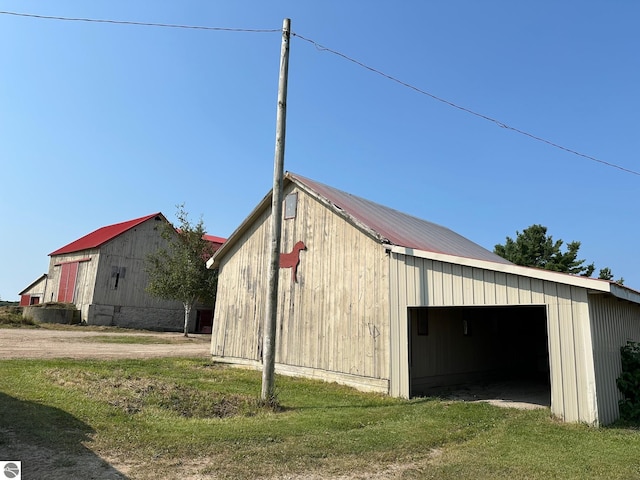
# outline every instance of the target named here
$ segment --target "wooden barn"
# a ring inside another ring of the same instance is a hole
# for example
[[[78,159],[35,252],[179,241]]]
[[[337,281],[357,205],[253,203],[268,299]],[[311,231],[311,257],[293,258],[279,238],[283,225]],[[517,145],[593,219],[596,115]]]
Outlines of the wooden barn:
[[[480,381],[517,379],[543,383],[547,387],[552,413],[565,420],[599,425],[612,422],[619,416],[616,381],[621,369],[619,349],[628,340],[640,341],[640,293],[612,282],[517,266],[448,229],[355,196],[292,173],[285,174],[282,249],[279,283],[276,352],[276,372],[323,379],[405,398],[424,394],[435,388],[476,383]],[[207,264],[211,268],[219,268],[219,283],[211,345],[213,360],[261,369],[262,335],[265,311],[270,233],[271,194],[267,195]]]
[[[145,290],[148,280],[145,268],[145,258],[166,243],[161,234],[163,226],[169,221],[159,212],[143,217],[100,228],[52,252],[44,292],[40,301],[74,303],[80,312],[82,322],[93,325],[105,325],[166,331],[182,331],[184,324],[184,309],[181,302],[162,300],[148,294]],[[189,331],[194,332],[210,333],[212,322],[212,306],[199,305],[193,311]],[[218,237],[206,236],[217,248],[225,241]]]
[[[37,279],[22,291],[19,293],[20,297],[20,306],[26,306],[35,305],[39,304],[44,301],[45,292],[48,276],[47,274],[43,274],[42,276]]]

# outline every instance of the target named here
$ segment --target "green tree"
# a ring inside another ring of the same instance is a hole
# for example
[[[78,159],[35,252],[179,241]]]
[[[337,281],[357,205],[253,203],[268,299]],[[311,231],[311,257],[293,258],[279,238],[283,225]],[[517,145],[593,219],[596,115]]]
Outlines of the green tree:
[[[605,268],[600,269],[598,278],[610,281],[613,281],[614,276],[609,267],[605,267]],[[622,277],[614,281],[622,286],[624,283],[624,277],[623,279]]]
[[[516,240],[507,237],[504,245],[499,244],[494,246],[494,253],[518,265],[528,266],[561,272],[590,276],[594,273],[595,267],[593,263],[584,266],[585,260],[577,258],[581,242],[573,241],[566,244],[566,251],[561,251],[564,242],[560,240],[554,241],[551,235],[547,235],[547,227],[535,223],[521,232],[516,232]]]
[[[212,244],[204,238],[206,231],[202,218],[197,224],[192,225],[183,204],[177,206],[176,216],[180,225],[176,228],[167,222],[161,233],[166,242],[166,246],[149,255],[146,260],[146,270],[149,277],[149,282],[146,289],[151,295],[166,299],[180,301],[184,307],[184,335],[188,337],[188,322],[191,311],[196,301],[214,304],[217,284],[217,271],[206,269],[206,262],[212,255],[214,251]]]
[[[605,268],[600,269],[598,278],[601,279],[608,280],[612,280],[614,276],[611,271],[609,267],[605,267]]]

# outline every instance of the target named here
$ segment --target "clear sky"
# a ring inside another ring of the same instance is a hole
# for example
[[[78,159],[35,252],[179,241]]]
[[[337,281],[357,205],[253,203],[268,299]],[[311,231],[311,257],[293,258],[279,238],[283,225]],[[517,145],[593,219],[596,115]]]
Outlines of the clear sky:
[[[18,300],[18,293],[47,270],[50,252],[100,227],[161,211],[172,221],[178,204],[183,202],[193,221],[203,218],[209,234],[228,237],[272,187],[278,76],[281,34],[166,28],[25,18],[0,13],[0,299]],[[277,1],[149,0],[0,0],[0,10],[53,16],[231,28],[280,30],[284,17],[291,18],[292,31],[445,100],[580,153],[639,173],[640,131],[640,3],[635,0],[604,1],[420,0],[397,2],[370,0]],[[381,76],[295,36],[291,40],[285,169],[448,227],[489,249],[533,224],[544,224],[555,239],[582,241],[580,256],[600,268],[607,266],[630,287],[640,289],[638,198],[640,176],[561,150],[451,106]]]

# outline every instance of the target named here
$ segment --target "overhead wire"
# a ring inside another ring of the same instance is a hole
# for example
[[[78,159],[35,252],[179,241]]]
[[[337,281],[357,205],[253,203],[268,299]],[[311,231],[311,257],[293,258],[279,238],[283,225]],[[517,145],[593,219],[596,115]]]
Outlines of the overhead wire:
[[[437,96],[368,65],[338,51],[331,49],[303,36],[293,32],[290,34],[310,43],[320,51],[325,51],[340,57],[361,67],[423,95],[427,96],[435,100],[462,111],[493,123],[500,127],[528,137],[537,141],[567,152],[634,175],[640,176],[640,172],[635,171],[610,162],[605,161],[569,148],[509,125],[491,117],[477,112]]]
[[[240,32],[249,33],[271,33],[280,32],[280,29],[254,29],[240,28],[214,27],[190,25],[156,23],[129,21],[70,17],[52,16],[4,11],[0,11],[0,14],[41,19],[81,22],[101,23],[125,25],[144,26],[183,29],[190,29],[214,31]]]
[[[384,72],[336,50],[327,47],[313,40],[291,31],[291,35],[311,44],[318,50],[330,53],[369,71],[425,96],[454,108],[492,123],[504,129],[514,132],[563,151],[633,175],[640,176],[640,172],[588,155],[509,125],[496,119],[455,103],[433,94]],[[259,29],[237,28],[157,23],[84,18],[55,16],[6,11],[0,11],[0,15],[8,15],[41,19],[49,19],[53,20],[142,26],[169,28],[251,33],[272,33],[281,32],[281,29]]]

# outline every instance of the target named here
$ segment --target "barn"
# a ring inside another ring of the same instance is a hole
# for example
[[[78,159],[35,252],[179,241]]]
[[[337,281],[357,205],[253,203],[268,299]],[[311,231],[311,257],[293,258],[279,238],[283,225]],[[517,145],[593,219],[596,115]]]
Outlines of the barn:
[[[44,298],[48,275],[44,274],[34,281],[22,291],[19,293],[20,297],[20,301],[19,305],[23,307],[25,306],[36,305],[42,302]]]
[[[161,235],[162,228],[168,221],[161,212],[102,227],[50,253],[48,274],[24,291],[22,297],[25,302],[34,295],[28,293],[42,285],[44,294],[38,294],[38,301],[31,303],[50,302],[73,303],[80,312],[81,321],[88,324],[167,331],[182,331],[184,322],[184,309],[182,303],[155,298],[145,291],[148,279],[145,269],[146,256],[158,250],[165,242]],[[189,328],[191,332],[210,333],[212,321],[212,305],[196,305]],[[217,249],[226,239],[207,235],[206,237]]]
[[[284,179],[281,268],[279,277],[276,372],[321,379],[406,398],[422,395],[436,388],[486,381],[517,379],[544,383],[549,390],[551,412],[562,420],[600,425],[612,422],[619,416],[616,381],[621,369],[619,349],[628,340],[640,341],[640,293],[612,282],[514,265],[445,227],[403,213],[289,172]],[[220,269],[211,348],[213,360],[261,369],[270,233],[271,194],[267,195],[210,260],[207,266]]]

